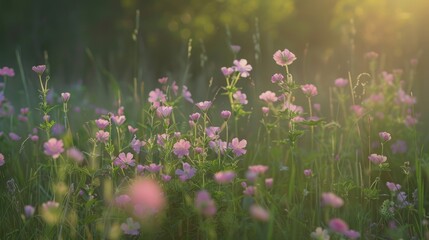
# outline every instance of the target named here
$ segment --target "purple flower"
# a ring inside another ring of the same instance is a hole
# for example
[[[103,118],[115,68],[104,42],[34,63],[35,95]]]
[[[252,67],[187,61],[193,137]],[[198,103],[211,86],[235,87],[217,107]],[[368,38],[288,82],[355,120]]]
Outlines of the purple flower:
[[[32,69],[33,71],[40,75],[42,75],[46,69],[46,65],[39,65],[37,66],[33,66]]]
[[[114,163],[115,165],[121,167],[119,168],[125,169],[129,167],[127,166],[135,166],[135,161],[133,158],[133,154],[131,153],[127,153],[126,156],[124,152],[121,152],[118,157],[115,159]]]
[[[77,163],[82,163],[84,159],[84,157],[83,153],[76,148],[74,147],[73,147],[67,150],[67,156],[72,159]]]
[[[312,170],[310,169],[305,169],[304,171],[304,175],[307,177],[311,177],[312,175]]]
[[[272,74],[271,81],[273,83],[282,83],[284,79],[284,76],[282,74],[278,73],[277,73],[273,75]]]
[[[344,78],[337,78],[335,81],[335,86],[341,88],[345,87],[346,85],[347,87],[348,81],[348,80]]]
[[[389,190],[393,192],[396,192],[400,190],[401,189],[401,185],[393,183],[394,182],[386,182],[386,185]]]
[[[194,113],[189,116],[191,120],[195,122],[199,120],[197,119],[199,119],[201,115],[198,113]]]
[[[179,179],[184,182],[185,181],[192,178],[195,174],[197,170],[195,168],[191,167],[191,165],[185,162],[184,164],[183,162],[183,170],[179,169],[178,168],[175,172],[175,174],[179,176]]]
[[[121,226],[122,231],[127,235],[139,235],[140,223],[136,221],[136,222],[131,218],[127,218],[127,219],[126,223],[122,223]]]
[[[231,75],[234,71],[235,70],[231,67],[226,68],[228,67],[222,67],[221,70],[224,76],[226,77]]]
[[[173,107],[169,106],[161,106],[156,109],[157,116],[161,118],[166,118],[170,116],[173,109]]]
[[[283,66],[289,65],[291,64],[297,59],[295,55],[287,49],[282,50],[284,51],[279,50],[274,53],[273,58],[278,65]]]
[[[202,214],[207,217],[213,216],[215,215],[217,210],[216,207],[214,200],[212,199],[210,195],[206,190],[202,190],[197,193],[195,200],[195,208]]]
[[[246,153],[246,149],[243,149],[246,147],[247,143],[248,142],[244,139],[240,141],[238,138],[233,138],[230,144],[229,143],[229,148],[231,148],[236,157],[240,156]]]
[[[98,130],[100,131],[96,132],[96,137],[97,141],[104,143],[105,143],[109,140],[110,134],[109,132],[105,132],[104,130]]]
[[[379,135],[380,139],[385,142],[389,141],[390,139],[391,141],[391,134],[387,132],[380,132]]]
[[[270,91],[267,91],[265,92],[261,94],[260,93],[259,99],[265,101],[267,103],[273,103],[277,101],[279,99],[277,98],[275,93]]]
[[[254,195],[256,191],[256,187],[252,186],[245,186],[245,191],[244,189],[243,194],[248,196],[252,196]]]
[[[62,152],[64,152],[63,144],[62,140],[57,140],[56,138],[52,138],[50,139],[44,143],[44,153],[49,156],[51,156],[55,159],[59,157]]]
[[[29,218],[33,216],[35,211],[35,208],[34,207],[30,205],[26,205],[24,208],[24,213],[27,218]]]
[[[335,219],[331,219],[329,223],[329,226],[332,231],[343,234],[350,229],[349,228],[349,227],[345,221],[339,218],[333,218]]]
[[[375,164],[381,164],[385,162],[386,160],[387,162],[387,157],[382,155],[375,154],[371,154],[368,158],[369,160]]]
[[[165,142],[169,139],[169,135],[165,134],[158,134],[157,137],[157,144],[161,146],[162,147],[166,146],[165,145]]]
[[[218,127],[210,126],[212,127],[207,127],[205,131],[206,131],[207,137],[208,137],[213,140],[218,139],[216,138],[220,138],[219,137],[220,128]]]
[[[156,88],[156,89],[150,92],[149,91],[149,96],[148,101],[153,104],[154,107],[159,107],[161,103],[167,102],[166,101],[166,95],[158,88]]]
[[[205,102],[200,102],[195,105],[202,111],[206,111],[211,107],[212,103],[211,101],[203,101]]]
[[[183,85],[182,90],[182,95],[184,99],[191,103],[195,102],[193,101],[191,92],[189,91],[187,86]]]
[[[3,166],[5,163],[4,155],[1,153],[0,154],[0,166]]]
[[[350,239],[356,239],[360,237],[360,233],[354,230],[351,229],[346,231],[342,234]]]
[[[250,208],[250,215],[251,215],[253,219],[261,221],[266,222],[269,220],[270,216],[269,211],[268,211],[260,206],[258,205],[253,204]]]
[[[407,145],[405,141],[401,140],[397,140],[396,142],[391,145],[391,149],[392,153],[396,154],[405,153],[407,150]]]
[[[109,125],[109,121],[104,119],[100,119],[102,118],[95,120],[95,122],[98,128],[102,130],[103,130]]]
[[[328,192],[326,193],[322,193],[322,196],[321,201],[323,206],[330,206],[334,208],[338,208],[344,205],[344,203],[343,199],[339,197],[333,193],[332,192]]]
[[[69,92],[64,92],[66,93],[61,93],[61,97],[63,102],[68,102],[70,98],[70,96],[71,96]]]
[[[22,138],[20,136],[13,132],[11,132],[10,131],[9,136],[12,141],[18,141]]]
[[[167,175],[161,174],[161,177],[164,182],[169,182],[171,180],[171,176],[169,175]]]
[[[136,139],[136,137],[135,135],[133,139],[130,144],[130,145],[134,151],[138,154],[140,153],[141,146],[142,147],[146,145],[146,142]]]
[[[158,172],[162,169],[162,165],[160,164],[151,163],[151,165],[150,163],[147,167],[146,165],[146,170],[147,170],[152,173],[154,173]]]
[[[59,123],[55,123],[52,128],[51,131],[52,129],[52,133],[54,136],[58,136],[64,133],[65,129],[64,125],[63,125]]]
[[[233,94],[233,97],[235,101],[243,105],[246,105],[248,102],[246,94],[243,93],[239,90]]]
[[[240,76],[245,78],[251,75],[248,73],[252,70],[252,66],[248,64],[246,63],[248,63],[246,59],[241,59],[239,60],[234,60],[233,63],[235,66],[233,67],[236,72],[237,70],[240,74]]]
[[[221,114],[220,114],[222,118],[226,121],[230,118],[231,114],[231,112],[227,110],[221,111]]]
[[[2,67],[4,68],[0,69],[0,76],[5,76],[14,77],[15,75],[14,69],[7,67]]]
[[[173,145],[173,152],[177,157],[181,158],[184,156],[188,156],[189,154],[189,149],[191,146],[190,142],[183,139],[181,139]]]
[[[226,171],[220,172],[215,173],[214,178],[215,181],[220,184],[224,184],[232,182],[236,175],[234,171],[228,170],[230,171]]]
[[[224,154],[227,148],[227,142],[223,141],[219,139],[212,141],[209,142],[209,147],[218,154]]]
[[[313,97],[317,95],[318,94],[317,87],[312,84],[306,84],[301,86],[301,89],[303,92],[307,97]]]
[[[124,115],[115,115],[117,116],[112,116],[111,120],[118,126],[120,126],[125,122],[126,118]]]

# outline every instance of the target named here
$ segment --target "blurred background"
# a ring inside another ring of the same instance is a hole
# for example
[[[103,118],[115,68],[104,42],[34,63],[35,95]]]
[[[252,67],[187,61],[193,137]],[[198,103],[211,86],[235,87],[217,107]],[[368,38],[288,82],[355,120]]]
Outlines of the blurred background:
[[[287,48],[296,54],[298,59],[290,69],[299,83],[314,83],[320,86],[332,86],[335,78],[347,76],[350,71],[353,77],[369,69],[363,55],[372,50],[380,54],[381,61],[380,70],[408,69],[412,58],[418,58],[416,81],[413,92],[418,98],[418,111],[423,112],[421,121],[428,121],[428,111],[424,107],[429,101],[426,93],[429,89],[429,69],[428,65],[429,37],[428,24],[429,0],[327,0],[321,1],[305,0],[161,0],[0,0],[0,31],[0,66],[8,66],[17,69],[17,52],[25,66],[24,74],[33,77],[31,66],[45,63],[44,51],[48,53],[53,86],[82,82],[88,88],[97,86],[105,80],[106,75],[97,75],[96,66],[105,70],[124,86],[132,86],[134,76],[145,84],[145,93],[157,86],[156,80],[165,75],[189,86],[196,101],[205,100],[210,79],[219,84],[224,81],[219,70],[222,66],[231,66],[234,56],[228,47],[232,44],[242,46],[237,58],[246,58],[254,68],[249,86],[243,86],[251,89],[249,95],[256,98],[263,89],[271,88],[269,82],[272,74],[281,70],[273,63],[272,54],[277,50]],[[136,10],[140,11],[138,34],[136,31]],[[192,38],[192,49],[188,59],[188,45]],[[19,90],[19,82],[15,87]]]

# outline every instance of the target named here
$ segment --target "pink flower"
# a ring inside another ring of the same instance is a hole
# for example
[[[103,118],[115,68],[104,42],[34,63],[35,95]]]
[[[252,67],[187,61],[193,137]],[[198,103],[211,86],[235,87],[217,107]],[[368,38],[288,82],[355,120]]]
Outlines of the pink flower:
[[[22,138],[20,136],[13,132],[11,132],[10,131],[9,136],[12,141],[18,141]]]
[[[262,174],[266,172],[269,168],[268,166],[262,165],[251,165],[253,166],[249,166],[248,169],[251,173],[252,172],[259,174]]]
[[[220,128],[218,127],[210,126],[212,127],[207,127],[205,131],[207,136],[208,137],[213,140],[218,139],[216,138],[220,138],[219,137]]]
[[[287,49],[282,50],[284,51],[279,50],[274,53],[273,58],[278,65],[283,66],[289,65],[291,64],[297,59],[295,55]]]
[[[228,67],[222,67],[221,70],[224,76],[226,77],[231,75],[234,71],[235,70],[231,67],[226,68]]]
[[[133,158],[133,154],[131,153],[127,153],[126,156],[124,152],[121,152],[118,157],[115,159],[114,164],[114,165],[118,166],[123,169],[129,168],[127,167],[129,166],[135,166],[135,161]]]
[[[57,209],[59,207],[59,203],[54,201],[48,201],[42,204],[42,208],[45,210]]]
[[[163,78],[159,78],[158,81],[160,84],[166,84],[168,80],[168,77],[161,77]]]
[[[184,156],[188,156],[189,154],[189,149],[191,146],[190,142],[183,139],[181,139],[173,145],[173,152],[177,157],[181,158]]]
[[[5,76],[14,77],[15,75],[14,69],[7,67],[2,67],[4,68],[0,69],[0,76]]]
[[[241,46],[237,45],[230,45],[231,51],[235,54],[236,54],[241,50]]]
[[[277,73],[273,75],[272,74],[271,81],[273,83],[282,83],[284,79],[284,76],[282,74],[278,73]]]
[[[33,71],[40,75],[42,75],[46,69],[46,65],[39,65],[37,66],[33,66],[32,69]]]
[[[256,191],[256,187],[252,186],[246,186],[244,192],[243,190],[243,194],[248,196],[252,196],[254,195]]]
[[[229,183],[233,181],[236,175],[234,171],[229,170],[229,171],[218,172],[214,175],[214,179],[217,183],[222,184],[224,184]]]
[[[233,63],[235,66],[233,67],[236,72],[237,70],[240,74],[240,76],[245,78],[251,75],[248,73],[252,70],[252,66],[248,64],[246,59],[241,59],[239,60],[234,60]]]
[[[246,94],[243,93],[239,90],[233,94],[233,97],[235,101],[243,105],[246,105],[248,102]]]
[[[195,174],[197,170],[195,168],[191,167],[191,165],[187,163],[183,163],[183,170],[179,169],[178,168],[175,172],[175,174],[179,176],[179,178],[182,182],[186,182],[185,181],[192,178]]]
[[[62,140],[58,140],[54,138],[50,138],[47,142],[44,143],[44,153],[49,156],[51,156],[55,159],[59,157],[62,152],[64,152],[63,144]]]
[[[362,116],[364,112],[364,108],[362,106],[358,105],[353,105],[352,104],[351,109],[355,114],[357,117],[361,117]]]
[[[311,177],[312,175],[312,170],[310,169],[305,169],[304,171],[304,175],[307,177]]]
[[[189,91],[187,86],[183,85],[182,90],[182,95],[184,99],[191,103],[195,102],[193,101],[191,92]]]
[[[205,102],[200,102],[195,105],[202,111],[206,111],[211,107],[212,103],[211,101],[203,101]]]
[[[129,125],[127,126],[129,133],[134,134],[138,131],[138,128],[134,128],[133,126]]]
[[[114,116],[110,119],[118,126],[120,126],[125,122],[126,118],[124,115],[116,115],[118,116]]]
[[[345,221],[339,218],[333,218],[335,219],[331,219],[329,223],[329,226],[332,231],[343,234],[350,229],[349,228],[349,227]]]
[[[243,149],[246,147],[247,143],[248,142],[244,139],[240,141],[238,138],[233,138],[230,144],[229,143],[229,148],[232,149],[232,150],[236,157],[240,156],[246,153],[246,149]]]
[[[149,91],[149,96],[148,101],[153,104],[154,107],[159,107],[160,105],[160,103],[162,103],[166,102],[166,95],[158,88],[156,88],[156,89],[150,92]]]
[[[0,166],[3,166],[5,163],[4,155],[1,153],[0,154]]]
[[[303,113],[303,108],[300,106],[298,106],[286,101],[283,106],[282,111],[288,110],[294,113],[301,114]]]
[[[157,144],[163,147],[165,146],[165,142],[169,139],[169,135],[165,134],[158,134],[157,137]]]
[[[110,134],[109,132],[105,132],[104,130],[98,130],[100,131],[96,132],[96,137],[97,141],[104,143],[105,143],[109,140]]]
[[[379,132],[379,136],[382,141],[386,142],[390,140],[391,140],[391,134],[387,132]]]
[[[67,156],[73,160],[77,163],[82,163],[84,159],[84,157],[83,153],[76,148],[74,147],[73,147],[67,150]]]
[[[158,117],[162,118],[166,118],[170,116],[173,109],[171,106],[161,106],[157,108],[156,112]]]
[[[391,145],[391,149],[392,153],[397,154],[406,153],[407,151],[407,145],[405,141],[401,140],[397,140],[396,142]]]
[[[140,153],[141,147],[145,146],[146,144],[146,142],[136,139],[136,136],[134,136],[134,137],[130,144],[131,148],[138,154]]]
[[[209,142],[209,147],[218,154],[224,154],[227,148],[227,144],[226,142],[219,139],[212,141]]]
[[[317,95],[318,93],[316,86],[315,86],[312,84],[306,84],[301,86],[301,89],[306,96],[309,97],[313,97]]]
[[[173,81],[171,85],[171,88],[174,95],[177,96],[179,88],[176,83],[176,81]]]
[[[61,93],[61,97],[63,102],[68,102],[70,98],[70,93],[68,92],[64,92],[66,93]]]
[[[265,101],[267,103],[273,103],[277,101],[279,99],[277,98],[275,93],[270,91],[267,91],[265,92],[261,94],[260,93],[259,99]]]
[[[200,117],[201,116],[200,113],[194,113],[189,116],[191,120],[195,122],[198,121],[198,120]]]
[[[95,122],[98,128],[102,130],[103,130],[109,125],[109,121],[104,119],[100,119],[102,118],[95,120]]]
[[[169,182],[171,180],[171,176],[169,175],[167,175],[161,174],[161,177],[164,182]]]
[[[226,121],[230,118],[231,114],[231,112],[227,110],[223,110],[225,111],[221,111],[221,118],[222,118]]]
[[[253,204],[250,208],[250,214],[253,219],[261,221],[266,222],[269,220],[270,216],[269,212],[265,209],[258,205]]]
[[[342,88],[348,85],[348,80],[344,78],[337,78],[335,81],[335,86],[341,88]]]
[[[273,184],[273,178],[266,178],[265,181],[265,185],[267,188],[271,188]]]
[[[115,199],[115,203],[118,207],[125,208],[131,201],[131,197],[126,194],[122,194],[124,195],[117,196]]]
[[[360,237],[360,233],[354,230],[351,229],[346,231],[342,234],[350,239],[358,239]]]
[[[202,214],[207,217],[210,217],[215,215],[217,210],[216,207],[214,200],[212,199],[210,195],[206,190],[202,190],[197,193],[195,200],[195,208]]]
[[[374,60],[378,58],[379,54],[373,51],[372,51],[365,53],[365,58],[369,60]]]
[[[24,208],[24,213],[27,218],[29,218],[33,216],[35,211],[35,208],[34,207],[30,205],[26,205]]]
[[[386,185],[390,191],[395,192],[399,191],[401,189],[401,185],[393,183],[394,182],[386,182]]]
[[[368,158],[369,160],[375,164],[380,164],[385,162],[386,160],[387,162],[387,157],[382,155],[375,154],[371,154]]]
[[[150,179],[138,178],[133,182],[129,188],[128,195],[130,196],[132,204],[134,204],[134,212],[137,216],[141,218],[145,218],[156,214],[162,210],[166,204],[166,201],[162,189],[156,181]]]
[[[122,231],[127,235],[135,235],[135,236],[139,234],[140,224],[139,222],[135,221],[131,218],[127,218],[127,219],[126,223],[122,223],[121,226]]]
[[[267,116],[268,116],[268,114],[270,110],[268,107],[262,107],[261,109],[264,115]]]
[[[124,107],[122,106],[120,106],[117,111],[117,114],[120,116],[124,115]]]
[[[150,163],[147,167],[146,165],[146,170],[147,170],[152,173],[154,173],[158,172],[162,169],[162,165],[160,164],[151,163],[151,165]]]
[[[330,206],[334,208],[338,208],[344,205],[344,203],[343,199],[339,197],[333,193],[332,192],[328,192],[326,193],[322,193],[322,196],[321,201],[323,206]]]

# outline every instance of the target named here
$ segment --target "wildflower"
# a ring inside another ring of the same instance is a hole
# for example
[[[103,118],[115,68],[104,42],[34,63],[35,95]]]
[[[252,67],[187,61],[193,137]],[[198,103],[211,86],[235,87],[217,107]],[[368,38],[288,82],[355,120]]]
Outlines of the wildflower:
[[[173,81],[171,85],[171,88],[174,95],[177,96],[179,88],[176,83],[176,81]]]
[[[228,67],[222,67],[221,69],[222,73],[225,77],[230,76],[234,71],[235,70],[231,67],[226,68]]]
[[[406,105],[412,106],[412,105],[416,104],[417,101],[416,98],[410,95],[406,94],[404,90],[400,89],[397,94],[396,101],[396,102],[405,104]]]
[[[1,153],[0,154],[0,166],[3,166],[5,163],[4,155]]]
[[[360,233],[354,230],[351,229],[346,231],[342,234],[350,239],[358,239],[360,237]]]
[[[34,207],[30,205],[26,205],[25,207],[24,205],[24,213],[27,218],[29,218],[33,216],[35,211],[35,208]]]
[[[135,166],[135,161],[133,158],[133,154],[131,153],[127,153],[126,156],[124,152],[121,152],[117,158],[115,159],[114,163],[116,166],[120,166],[123,170],[124,169],[128,168],[128,166]]]
[[[318,240],[329,240],[330,238],[330,237],[327,230],[320,227],[317,227],[315,231],[310,234],[311,238]]]
[[[237,45],[230,45],[231,51],[235,54],[236,54],[241,50],[241,46]]]
[[[168,80],[168,77],[161,77],[163,78],[159,78],[158,81],[160,84],[166,84]]]
[[[39,66],[34,66],[33,65],[32,70],[38,74],[38,75],[42,75],[46,69],[46,65],[37,65]]]
[[[410,115],[407,115],[404,121],[405,126],[410,127],[411,127],[417,124],[417,120],[418,122],[417,118],[414,117]]]
[[[394,79],[394,75],[385,71],[383,71],[382,74],[383,79],[388,85],[392,86],[393,84]]]
[[[390,139],[391,141],[391,134],[387,132],[380,132],[379,135],[380,139],[385,142],[389,141]]]
[[[243,194],[248,196],[252,196],[254,195],[256,191],[256,187],[252,186],[246,186],[244,192],[243,190]]]
[[[154,173],[158,172],[162,169],[162,165],[160,164],[150,163],[152,164],[148,164],[150,165],[146,167],[146,171],[147,170],[152,173]]]
[[[184,156],[188,156],[189,154],[189,149],[191,146],[190,142],[183,139],[181,139],[173,145],[173,152],[177,157],[181,158]]]
[[[247,95],[243,93],[239,90],[233,94],[233,99],[234,97],[235,102],[237,102],[243,105],[246,105],[248,103],[247,96]]]
[[[111,120],[118,126],[120,126],[125,122],[126,118],[124,115],[119,115],[115,116],[112,116]]]
[[[126,194],[122,194],[124,195],[120,195],[115,198],[115,203],[118,207],[125,208],[131,201],[131,197]]]
[[[117,111],[117,114],[120,116],[124,115],[124,107],[122,106],[120,106]]]
[[[342,198],[338,197],[338,196],[331,192],[326,192],[328,193],[322,193],[322,197],[321,202],[322,200],[322,205],[326,206],[330,206],[334,208],[338,208],[342,206],[343,206],[344,202]]]
[[[162,189],[156,181],[149,179],[139,178],[133,182],[129,188],[128,194],[131,199],[131,201],[134,205],[134,213],[138,216],[142,218],[148,217],[153,215],[159,212],[165,207],[166,201]]]
[[[333,218],[335,219],[331,219],[329,223],[329,226],[332,231],[343,234],[350,229],[349,228],[349,227],[345,221],[339,218]]]
[[[198,113],[194,113],[189,116],[191,120],[195,122],[199,120],[197,119],[199,119],[201,115]]]
[[[84,157],[83,153],[76,148],[74,147],[73,147],[67,150],[67,156],[72,159],[77,163],[82,163],[84,159]]]
[[[100,119],[102,118],[95,120],[95,122],[98,128],[102,130],[103,130],[109,125],[109,121],[104,119]]]
[[[161,177],[164,182],[169,182],[171,180],[171,176],[169,175],[161,174]]]
[[[267,171],[269,167],[264,165],[251,165],[253,166],[249,166],[248,169],[250,171],[258,174],[262,174],[266,172]]]
[[[233,138],[230,144],[229,143],[229,148],[231,148],[236,157],[240,156],[246,153],[246,149],[243,149],[246,147],[247,143],[248,142],[244,139],[240,141],[239,140],[238,138]]]
[[[195,199],[195,208],[202,214],[207,217],[213,216],[215,215],[217,210],[216,207],[214,200],[211,197],[209,193],[205,190],[202,190],[198,192]]]
[[[138,131],[138,128],[134,128],[133,126],[129,125],[127,126],[129,133],[134,134]]]
[[[287,49],[282,50],[284,51],[279,50],[274,53],[273,58],[278,65],[283,66],[289,65],[291,64],[297,59],[295,55]]]
[[[261,94],[260,93],[259,99],[265,101],[267,103],[273,103],[277,101],[279,99],[277,98],[275,93],[270,91],[267,91],[265,92]]]
[[[339,78],[335,79],[334,83],[336,87],[342,88],[346,86],[347,86],[348,82],[348,80],[344,78]]]
[[[287,110],[297,114],[302,114],[303,112],[303,108],[300,106],[295,105],[287,101],[286,101],[283,106],[282,108],[282,112],[283,111]]]
[[[171,106],[161,106],[157,108],[156,112],[158,117],[163,118],[165,118],[169,117],[173,109]]]
[[[44,153],[49,156],[51,156],[55,159],[59,157],[62,152],[64,152],[63,144],[62,140],[57,140],[56,138],[52,138],[50,139],[44,143]]]
[[[264,115],[267,116],[270,110],[268,107],[262,107],[261,109]]]
[[[386,185],[388,189],[392,192],[396,192],[400,190],[401,189],[401,185],[393,183],[394,182],[386,182]]]
[[[14,69],[7,67],[2,67],[4,68],[0,69],[0,76],[5,76],[14,77],[15,75]]]
[[[236,175],[234,171],[228,170],[230,171],[226,171],[220,172],[215,173],[214,178],[215,181],[220,184],[224,184],[232,182]]]
[[[56,136],[58,136],[64,133],[65,129],[64,125],[63,125],[59,123],[55,123],[52,127],[52,134]]]
[[[157,144],[161,146],[162,147],[166,146],[165,145],[165,142],[169,139],[169,135],[165,134],[158,134],[157,137]]]
[[[410,203],[406,200],[407,198],[407,194],[404,192],[399,192],[397,195],[398,207],[400,208],[404,208],[410,205],[412,204]]]
[[[126,223],[122,223],[121,226],[121,228],[124,233],[124,234],[131,235],[139,235],[140,223],[136,221],[136,222],[131,218],[127,218]]]
[[[261,221],[266,222],[269,220],[270,216],[269,212],[265,209],[260,206],[253,204],[250,208],[250,215],[251,215],[253,219]]]
[[[380,164],[385,162],[386,160],[387,162],[387,157],[382,155],[375,154],[371,154],[368,158],[369,160],[375,164]]]
[[[314,102],[313,107],[317,112],[320,112],[321,110],[321,105],[319,103],[315,103]]]
[[[195,105],[202,111],[206,111],[211,107],[212,103],[211,101],[203,101],[205,102],[200,102]]]
[[[365,58],[369,60],[374,60],[378,58],[379,54],[373,51],[372,51],[365,53]]]
[[[317,87],[312,84],[306,84],[301,86],[301,89],[303,92],[307,97],[313,97],[317,95],[318,94]]]
[[[96,137],[97,141],[104,143],[105,143],[109,140],[110,134],[109,132],[105,132],[104,130],[100,130],[96,133]]]
[[[141,147],[145,146],[146,144],[146,142],[136,139],[136,136],[134,136],[134,137],[130,144],[131,148],[138,154],[140,153]]]
[[[267,188],[271,188],[273,184],[273,178],[266,178],[265,181],[265,185]]]
[[[10,131],[9,136],[12,141],[18,141],[22,138],[20,136],[13,132],[11,132]]]
[[[149,96],[148,101],[153,104],[154,107],[159,107],[161,103],[167,102],[166,101],[166,95],[158,88],[156,88],[156,89],[150,92],[149,91]]]
[[[236,72],[237,70],[240,74],[240,76],[245,78],[251,75],[248,73],[252,70],[252,66],[249,64],[247,64],[247,60],[245,59],[241,59],[239,60],[234,60],[233,63],[235,66],[233,67]]]
[[[312,169],[305,169],[304,171],[304,175],[307,177],[311,177],[312,175]]]
[[[219,137],[220,128],[219,127],[211,126],[212,127],[207,127],[205,130],[207,137],[208,137],[213,140],[218,139],[216,138],[220,138]]]
[[[220,115],[221,115],[222,118],[226,121],[230,118],[231,114],[231,112],[227,110],[223,110],[225,111],[222,111]]]
[[[273,75],[272,74],[271,81],[273,83],[282,83],[284,79],[284,76],[282,74],[278,73],[277,73]]]
[[[193,101],[191,92],[189,91],[187,86],[183,85],[182,90],[182,95],[184,99],[191,103],[195,102]]]
[[[224,154],[227,148],[227,144],[226,142],[219,139],[212,141],[209,142],[209,147],[214,151],[219,154]]]
[[[196,173],[196,169],[192,167],[191,166],[191,165],[187,163],[183,163],[183,170],[179,169],[178,168],[175,172],[176,175],[178,175],[180,180],[184,182],[185,181],[192,178],[195,174]]]
[[[65,93],[61,93],[61,97],[63,102],[68,102],[70,98],[70,93],[68,92],[63,92]]]
[[[392,153],[396,154],[400,153],[404,153],[407,152],[407,145],[405,141],[401,140],[397,140],[396,142],[391,145],[391,149]]]
[[[140,164],[139,163],[136,167],[137,173],[143,175],[143,172],[146,168],[147,167]]]
[[[362,106],[358,105],[353,105],[350,107],[353,112],[354,112],[357,117],[361,117],[362,116],[364,112],[364,108]]]

